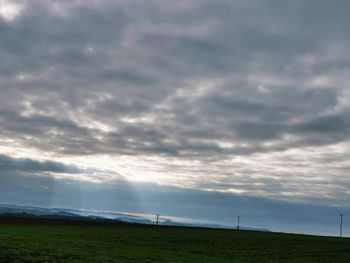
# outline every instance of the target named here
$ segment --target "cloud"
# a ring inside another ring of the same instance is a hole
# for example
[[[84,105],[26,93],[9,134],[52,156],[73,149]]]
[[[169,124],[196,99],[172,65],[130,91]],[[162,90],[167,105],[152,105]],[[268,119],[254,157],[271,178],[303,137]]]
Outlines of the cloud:
[[[23,10],[24,8],[24,6],[16,2],[12,1],[2,0],[0,3],[0,18],[7,22],[11,22],[12,21],[17,17],[18,17]]]
[[[43,1],[16,1],[22,9],[10,19],[4,15],[12,2],[6,1],[0,5],[0,54],[2,61],[0,68],[0,152],[13,157],[23,150],[34,161],[40,156],[60,162],[82,164],[107,171],[108,175],[89,174],[89,178],[96,177],[99,182],[123,175],[130,180],[155,182],[174,186],[287,200],[315,202],[318,197],[328,204],[346,203],[348,199],[345,161],[349,153],[349,108],[350,88],[348,84],[349,68],[348,4],[343,1],[290,1],[283,3],[275,1],[180,1],[176,3],[165,1]]]
[[[4,155],[0,155],[0,168],[3,173],[14,171],[24,173],[24,174],[29,173],[42,173],[46,172],[61,173],[68,173],[73,174],[80,173],[84,170],[72,165],[65,165],[61,163],[50,161],[40,162],[29,159],[14,159]]]

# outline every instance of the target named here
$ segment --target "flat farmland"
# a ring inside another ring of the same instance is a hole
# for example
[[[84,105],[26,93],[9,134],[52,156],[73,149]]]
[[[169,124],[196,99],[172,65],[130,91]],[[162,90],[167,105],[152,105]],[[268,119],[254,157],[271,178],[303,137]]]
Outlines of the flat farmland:
[[[0,262],[192,262],[293,262],[297,263],[310,262],[350,262],[350,239],[299,235],[262,232],[172,227],[159,227],[143,225],[112,224],[103,225],[52,223],[43,222],[29,223],[7,223],[0,223]]]

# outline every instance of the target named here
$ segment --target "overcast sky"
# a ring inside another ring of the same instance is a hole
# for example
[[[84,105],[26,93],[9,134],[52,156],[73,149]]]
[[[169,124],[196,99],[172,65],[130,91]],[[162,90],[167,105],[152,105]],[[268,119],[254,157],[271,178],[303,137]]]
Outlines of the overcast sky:
[[[150,213],[161,211],[170,216],[180,216],[228,223],[237,215],[259,210],[267,220],[278,214],[289,217],[296,208],[301,214],[317,205],[334,215],[336,221],[339,213],[350,208],[350,141],[350,34],[350,2],[339,0],[289,0],[183,0],[175,1],[153,0],[83,0],[55,1],[33,0],[24,1],[0,0],[0,202],[37,205],[118,210]],[[287,225],[278,230],[308,231],[298,225]],[[213,208],[231,211],[212,218]],[[329,233],[329,229],[320,227],[318,233]],[[252,204],[249,209],[243,203],[248,200]],[[304,227],[310,218],[306,214]]]

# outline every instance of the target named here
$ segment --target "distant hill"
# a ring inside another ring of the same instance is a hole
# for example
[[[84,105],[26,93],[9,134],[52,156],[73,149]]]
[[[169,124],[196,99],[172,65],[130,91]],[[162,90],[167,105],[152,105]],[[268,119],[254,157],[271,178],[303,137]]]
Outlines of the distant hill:
[[[21,219],[25,218],[29,219],[60,220],[81,221],[90,222],[114,223],[119,222],[137,224],[153,225],[156,223],[149,218],[137,215],[133,215],[125,213],[82,210],[55,208],[43,208],[39,207],[23,206],[4,204],[0,204],[0,219],[16,219],[14,218]],[[167,219],[159,222],[160,225],[165,226],[193,227],[206,228],[234,229],[233,227],[217,224],[199,223],[179,222]],[[265,231],[270,231],[267,229],[262,229],[241,227],[242,230]]]

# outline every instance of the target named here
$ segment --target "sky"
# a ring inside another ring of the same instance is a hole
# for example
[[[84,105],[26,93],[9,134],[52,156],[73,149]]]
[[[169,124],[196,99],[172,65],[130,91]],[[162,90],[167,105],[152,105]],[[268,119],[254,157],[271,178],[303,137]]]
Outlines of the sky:
[[[350,139],[350,34],[350,2],[341,0],[286,0],[181,0],[177,1],[157,0],[63,0],[58,1],[28,0],[0,0],[0,203],[144,213],[154,213],[222,224],[236,224],[235,218],[241,214],[243,225],[281,231],[338,235],[339,213],[344,213],[345,233],[350,235],[350,218],[348,230],[346,216],[350,214]]]

